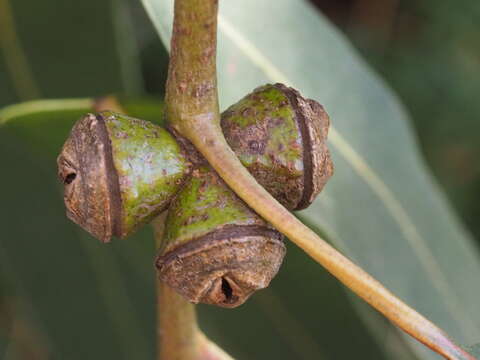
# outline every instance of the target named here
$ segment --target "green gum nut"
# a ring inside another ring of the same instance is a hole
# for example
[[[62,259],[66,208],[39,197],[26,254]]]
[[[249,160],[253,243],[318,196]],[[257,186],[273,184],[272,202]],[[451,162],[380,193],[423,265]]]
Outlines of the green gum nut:
[[[313,100],[303,98],[298,91],[280,84],[269,84],[258,88],[222,113],[221,124],[225,138],[240,160],[262,186],[289,210],[300,210],[308,207],[322,189],[333,172],[333,168],[326,142],[328,132],[329,118],[322,106]]]
[[[210,167],[204,166],[194,170],[192,175],[170,205],[166,222],[163,242],[156,263],[160,278],[190,301],[196,303],[205,303],[228,307],[235,307],[243,303],[257,289],[265,288],[278,271],[285,254],[285,249],[281,234],[273,229],[232,192]]]
[[[102,241],[107,242],[114,236],[122,238],[129,235],[142,225],[148,222],[167,208],[174,195],[180,188],[190,171],[190,163],[173,136],[163,128],[152,123],[107,111],[97,114],[88,114],[76,123],[57,160],[60,177],[64,184],[64,199],[67,209],[67,216]]]

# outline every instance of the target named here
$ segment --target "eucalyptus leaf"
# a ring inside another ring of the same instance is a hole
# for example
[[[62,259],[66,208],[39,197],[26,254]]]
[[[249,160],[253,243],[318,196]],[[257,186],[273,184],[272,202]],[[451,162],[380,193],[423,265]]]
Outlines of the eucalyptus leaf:
[[[436,185],[422,159],[405,110],[387,85],[366,65],[347,41],[322,15],[315,12],[307,2],[294,0],[244,1],[223,0],[220,5],[218,52],[218,80],[221,105],[225,108],[256,87],[267,82],[282,82],[299,89],[304,95],[320,101],[330,114],[333,125],[329,135],[336,173],[313,206],[298,214],[306,223],[325,234],[338,247],[404,300],[449,333],[458,343],[472,343],[480,337],[479,287],[480,267],[478,251]],[[165,45],[169,45],[174,1],[142,0]],[[436,355],[410,339],[411,346],[421,359],[435,359]]]
[[[480,343],[478,343],[476,344],[471,346],[467,348],[467,351],[479,359],[480,359]]]

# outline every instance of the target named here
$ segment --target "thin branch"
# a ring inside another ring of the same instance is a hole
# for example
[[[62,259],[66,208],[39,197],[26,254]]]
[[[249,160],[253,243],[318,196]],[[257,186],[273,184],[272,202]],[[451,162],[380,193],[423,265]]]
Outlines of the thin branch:
[[[159,360],[187,360],[200,359],[199,332],[197,325],[195,309],[193,304],[189,303],[162,281],[157,278],[157,285],[158,297],[157,310],[158,338],[159,350],[157,354]]]
[[[450,340],[446,334],[432,323],[402,302],[368,274],[332,247],[297,219],[279,203],[262,187],[256,181],[242,165],[228,145],[221,131],[216,82],[216,30],[218,5],[216,0],[176,0],[175,7],[174,28],[171,45],[171,60],[167,83],[167,112],[168,118],[174,128],[193,143],[230,187],[253,209],[293,241],[349,288],[402,329],[447,359],[458,360],[475,360],[468,354]]]
[[[195,306],[187,301],[157,277],[156,283],[157,285],[157,342],[158,346],[157,357],[158,360],[234,360],[207,337],[198,329]],[[160,246],[163,236],[165,220],[167,212],[165,212],[153,221],[154,230],[157,248]]]
[[[157,277],[156,276],[157,302],[157,342],[158,346],[157,357],[160,360],[190,360],[197,359],[199,354],[198,338],[197,334],[198,330],[196,315],[194,305],[188,302]],[[167,212],[163,212],[153,223],[156,243],[156,247],[159,248],[163,238],[165,220]]]
[[[186,133],[189,124],[193,122],[202,123],[206,122],[215,126],[220,133],[220,120],[217,91],[216,72],[216,37],[218,0],[176,0],[170,57],[170,62],[166,87],[166,103],[167,117],[170,123],[174,127],[182,134]]]
[[[216,26],[217,1],[191,0],[176,0],[170,60],[167,84],[166,101],[166,110],[168,119],[180,119],[187,118],[193,115],[213,112],[218,114],[218,102],[216,98],[216,75],[215,65],[216,31],[212,31]],[[161,294],[159,298],[159,323],[164,332],[173,330],[175,334],[168,339],[160,336],[162,359],[183,359],[188,360],[195,359],[198,354],[198,338],[192,334],[198,332],[193,305],[187,303],[165,285],[160,283]],[[184,352],[181,357],[175,357],[175,350]],[[187,343],[181,343],[184,338]]]

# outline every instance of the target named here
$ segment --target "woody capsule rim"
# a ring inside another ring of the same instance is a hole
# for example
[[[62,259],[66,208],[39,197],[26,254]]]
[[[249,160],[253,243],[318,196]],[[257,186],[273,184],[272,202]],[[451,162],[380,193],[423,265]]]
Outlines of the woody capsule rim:
[[[305,98],[295,89],[280,83],[277,83],[272,86],[283,92],[287,98],[294,111],[295,120],[299,128],[302,142],[304,171],[303,176],[303,192],[301,198],[297,204],[292,210],[295,211],[306,209],[314,200],[317,195],[323,188],[328,179],[333,173],[333,165],[330,158],[330,154],[326,144],[326,140],[330,123],[329,117],[322,105],[314,100]]]
[[[144,224],[148,222],[165,209],[186,178],[190,170],[190,163],[180,146],[168,131],[153,123],[109,111],[104,111],[99,114],[88,114],[78,120],[74,126],[57,160],[59,176],[64,185],[64,200],[67,210],[66,216],[103,242],[109,242],[113,236],[123,238],[131,234]]]
[[[241,162],[263,187],[284,206],[291,211],[304,209],[310,205],[333,173],[333,167],[327,145],[329,118],[323,107],[316,101],[302,97],[299,91],[278,83],[260,86],[224,111],[221,118],[221,126],[226,140]]]
[[[67,217],[85,229],[94,236],[104,242],[109,242],[112,236],[119,236],[121,232],[121,198],[118,177],[114,164],[111,144],[103,116],[90,113],[82,117],[74,126],[57,159],[58,174],[64,185],[64,200],[66,207]]]
[[[155,264],[161,279],[191,302],[210,304],[228,308],[233,308],[241,305],[256,291],[266,287],[278,271],[286,252],[286,248],[281,234],[267,226],[257,225],[227,225],[202,236],[192,239],[187,243],[183,244],[164,254],[157,257]],[[222,259],[221,266],[214,265],[212,259]]]

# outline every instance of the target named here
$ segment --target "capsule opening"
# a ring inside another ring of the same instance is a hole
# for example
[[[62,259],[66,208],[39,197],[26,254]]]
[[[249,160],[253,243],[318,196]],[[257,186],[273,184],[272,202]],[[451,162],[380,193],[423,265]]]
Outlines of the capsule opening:
[[[64,179],[64,183],[66,184],[70,184],[74,181],[76,177],[76,173],[70,173],[66,175]]]
[[[237,303],[239,299],[239,296],[235,295],[232,286],[229,281],[225,278],[221,277],[221,291],[224,296],[224,300],[222,301],[224,304],[228,304],[231,305]]]
[[[233,290],[228,281],[224,278],[222,278],[221,288],[227,302],[230,300],[231,300],[233,294]]]

